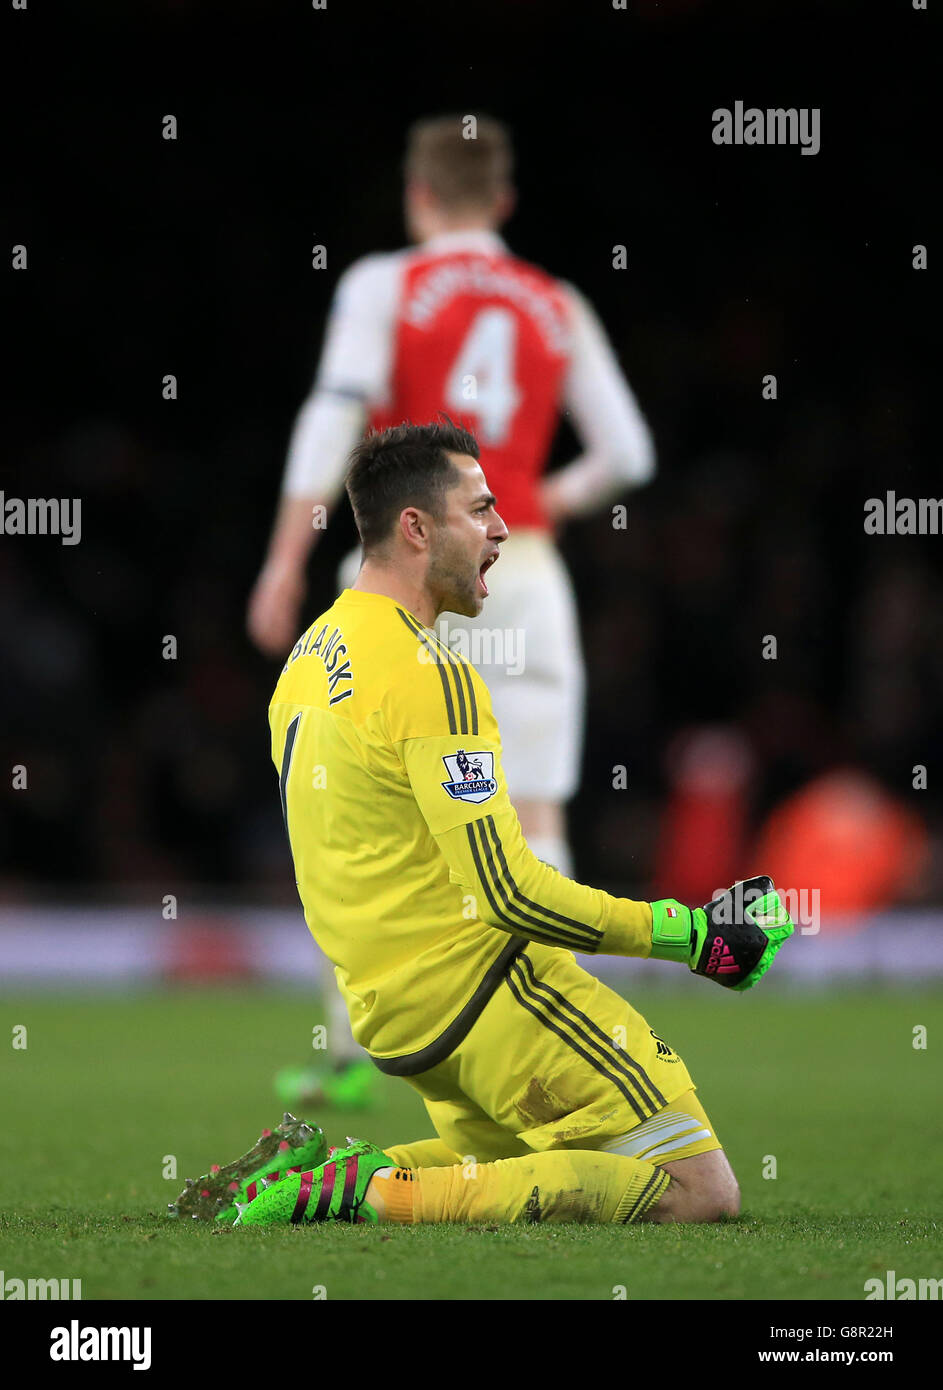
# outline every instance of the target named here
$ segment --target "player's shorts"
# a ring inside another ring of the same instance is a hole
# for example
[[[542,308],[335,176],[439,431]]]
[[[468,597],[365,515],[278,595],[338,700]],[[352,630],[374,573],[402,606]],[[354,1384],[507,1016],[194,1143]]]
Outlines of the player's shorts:
[[[661,1164],[722,1147],[694,1093],[694,1085],[682,1059],[623,998],[580,967],[570,953],[531,943],[525,948],[467,1036],[451,1056],[427,1072],[406,1078],[421,1095],[440,1139],[463,1160],[473,1158],[480,1162],[563,1148],[610,1151]]]
[[[490,594],[476,620],[445,613],[436,625],[440,639],[476,668],[488,686],[502,741],[502,763],[512,801],[517,797],[566,801],[577,791],[581,759],[585,680],[576,606],[570,577],[551,538],[544,531],[524,530],[512,534],[501,546],[499,563],[487,574]],[[347,556],[339,569],[341,587],[352,585],[360,564],[360,549]]]

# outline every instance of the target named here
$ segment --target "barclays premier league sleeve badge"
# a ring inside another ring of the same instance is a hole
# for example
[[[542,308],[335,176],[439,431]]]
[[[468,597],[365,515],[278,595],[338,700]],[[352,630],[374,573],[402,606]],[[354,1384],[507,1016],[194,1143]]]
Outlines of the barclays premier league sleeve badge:
[[[441,784],[451,797],[473,803],[481,803],[493,796],[498,788],[493,776],[495,755],[491,752],[470,752],[460,749],[456,754],[442,757],[451,780]]]

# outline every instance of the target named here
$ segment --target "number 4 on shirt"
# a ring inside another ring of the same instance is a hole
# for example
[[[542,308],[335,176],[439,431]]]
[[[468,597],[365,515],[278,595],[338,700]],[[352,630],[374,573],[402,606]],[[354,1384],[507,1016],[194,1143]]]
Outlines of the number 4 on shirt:
[[[517,325],[513,314],[499,306],[483,310],[476,315],[457,355],[446,383],[447,405],[458,414],[475,415],[481,442],[491,447],[500,447],[509,436],[513,416],[521,400],[514,375]]]

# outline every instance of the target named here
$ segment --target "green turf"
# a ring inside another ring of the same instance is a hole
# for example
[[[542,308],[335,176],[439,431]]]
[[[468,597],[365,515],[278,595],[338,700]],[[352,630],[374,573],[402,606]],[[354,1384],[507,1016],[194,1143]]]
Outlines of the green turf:
[[[83,1298],[244,1299],[377,1298],[583,1298],[739,1298],[862,1299],[865,1279],[895,1269],[898,1278],[943,1276],[943,1106],[943,994],[857,992],[808,998],[762,990],[737,998],[706,987],[702,995],[655,992],[634,1001],[685,1059],[742,1183],[743,1215],[733,1224],[705,1227],[322,1227],[244,1232],[170,1221],[162,1212],[185,1178],[236,1156],[281,1115],[270,1084],[277,1067],[303,1059],[319,1015],[301,996],[244,991],[147,994],[132,999],[31,997],[4,1001],[0,1082],[4,1120],[0,1141],[0,1268],[8,1278],[81,1278]],[[380,1108],[369,1115],[312,1114],[335,1143],[349,1133],[387,1144],[429,1134],[421,1103],[405,1083],[379,1076]],[[9,1046],[17,1024],[29,1029],[26,1051]],[[927,1050],[912,1047],[916,1024],[928,1029]],[[161,1171],[172,1154],[179,1178],[165,1181]],[[763,1178],[769,1155],[776,1159],[777,1178]]]

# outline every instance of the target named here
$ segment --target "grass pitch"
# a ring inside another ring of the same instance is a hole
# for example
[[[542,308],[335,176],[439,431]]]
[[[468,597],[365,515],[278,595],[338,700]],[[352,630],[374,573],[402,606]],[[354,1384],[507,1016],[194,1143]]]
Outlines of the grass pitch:
[[[8,1278],[80,1278],[83,1299],[723,1299],[863,1299],[865,1280],[894,1269],[898,1278],[943,1277],[943,1064],[943,992],[851,992],[802,998],[762,988],[745,996],[652,993],[632,1000],[685,1059],[741,1182],[744,1212],[735,1223],[705,1227],[323,1227],[242,1232],[170,1220],[162,1213],[188,1177],[236,1157],[281,1116],[270,1082],[279,1066],[304,1060],[319,1013],[305,997],[247,990],[152,993],[128,999],[34,996],[3,1001],[4,1045],[0,1067],[4,1120],[0,1137],[0,1268]],[[430,1134],[422,1104],[405,1083],[378,1074],[379,1108],[369,1113],[308,1113],[334,1143],[349,1133],[387,1144]],[[27,1027],[27,1049],[10,1046],[16,1024]],[[915,1027],[927,1028],[927,1048],[914,1048]],[[163,1177],[174,1158],[177,1177]]]

